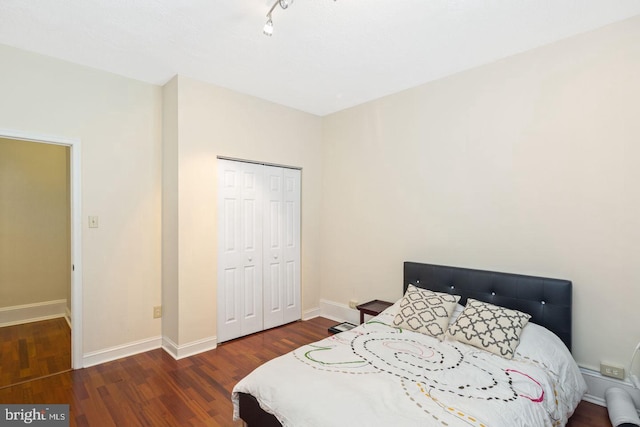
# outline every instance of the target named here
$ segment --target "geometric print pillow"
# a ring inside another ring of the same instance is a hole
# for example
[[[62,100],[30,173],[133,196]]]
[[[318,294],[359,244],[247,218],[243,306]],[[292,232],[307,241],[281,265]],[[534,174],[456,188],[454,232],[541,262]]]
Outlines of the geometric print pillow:
[[[508,359],[512,359],[519,342],[520,335],[531,316],[521,312],[479,301],[469,298],[465,308],[448,330],[447,335],[458,341],[472,345]]]
[[[410,284],[405,294],[400,303],[397,315],[394,319],[394,326],[422,333],[438,338],[443,338],[449,322],[449,319],[455,308],[461,296],[435,292],[429,290],[418,288]]]

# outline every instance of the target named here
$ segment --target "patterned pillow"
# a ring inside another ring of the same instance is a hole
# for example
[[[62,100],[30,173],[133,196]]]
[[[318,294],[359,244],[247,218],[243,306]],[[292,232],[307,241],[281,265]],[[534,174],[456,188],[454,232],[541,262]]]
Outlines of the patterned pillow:
[[[438,338],[443,337],[448,325],[449,319],[460,297],[461,296],[452,295],[445,293],[439,293],[428,290],[418,288],[413,285],[409,285],[405,294],[400,303],[397,315],[394,319],[394,326],[415,331]]]
[[[521,312],[479,301],[469,298],[465,308],[454,323],[448,328],[447,335],[459,341],[483,349],[508,359],[512,359],[519,342],[520,335],[531,316]]]

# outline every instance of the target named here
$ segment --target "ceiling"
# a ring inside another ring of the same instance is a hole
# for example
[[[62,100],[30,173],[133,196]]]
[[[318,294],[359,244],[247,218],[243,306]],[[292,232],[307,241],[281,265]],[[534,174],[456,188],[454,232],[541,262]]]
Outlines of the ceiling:
[[[286,11],[277,6],[273,13],[274,32],[271,38],[261,32],[272,1],[260,0],[0,0],[0,43],[66,60],[162,86],[177,73],[317,115],[322,116],[383,96],[640,14],[640,0],[296,0]]]

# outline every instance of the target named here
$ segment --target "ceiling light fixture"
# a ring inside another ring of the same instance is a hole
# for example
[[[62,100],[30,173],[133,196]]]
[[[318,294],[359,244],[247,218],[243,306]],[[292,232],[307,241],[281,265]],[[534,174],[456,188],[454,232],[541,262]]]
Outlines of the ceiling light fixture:
[[[273,28],[272,13],[278,4],[282,9],[286,9],[292,4],[294,0],[276,0],[275,2],[269,10],[266,16],[267,16],[268,20],[263,28],[263,33],[268,36],[272,36],[273,32]]]
[[[268,16],[268,19],[266,23],[263,28],[263,34],[267,35],[268,36],[272,36],[273,32],[273,25],[272,20],[270,16]]]
[[[276,0],[269,10],[266,16],[267,20],[263,29],[263,33],[268,36],[273,36],[273,27],[272,14],[275,8],[279,5],[282,9],[286,9],[291,6],[294,0]]]

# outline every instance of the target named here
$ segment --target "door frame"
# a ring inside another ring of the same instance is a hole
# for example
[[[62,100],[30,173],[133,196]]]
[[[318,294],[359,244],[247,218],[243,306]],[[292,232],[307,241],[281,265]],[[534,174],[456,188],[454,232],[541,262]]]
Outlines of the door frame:
[[[70,241],[71,273],[70,277],[71,297],[71,369],[79,369],[83,368],[82,337],[83,339],[82,318],[83,295],[82,290],[82,242],[81,189],[81,143],[79,139],[40,134],[36,133],[5,129],[0,129],[0,137],[31,142],[67,146],[70,150],[70,174],[69,178],[70,186]]]

